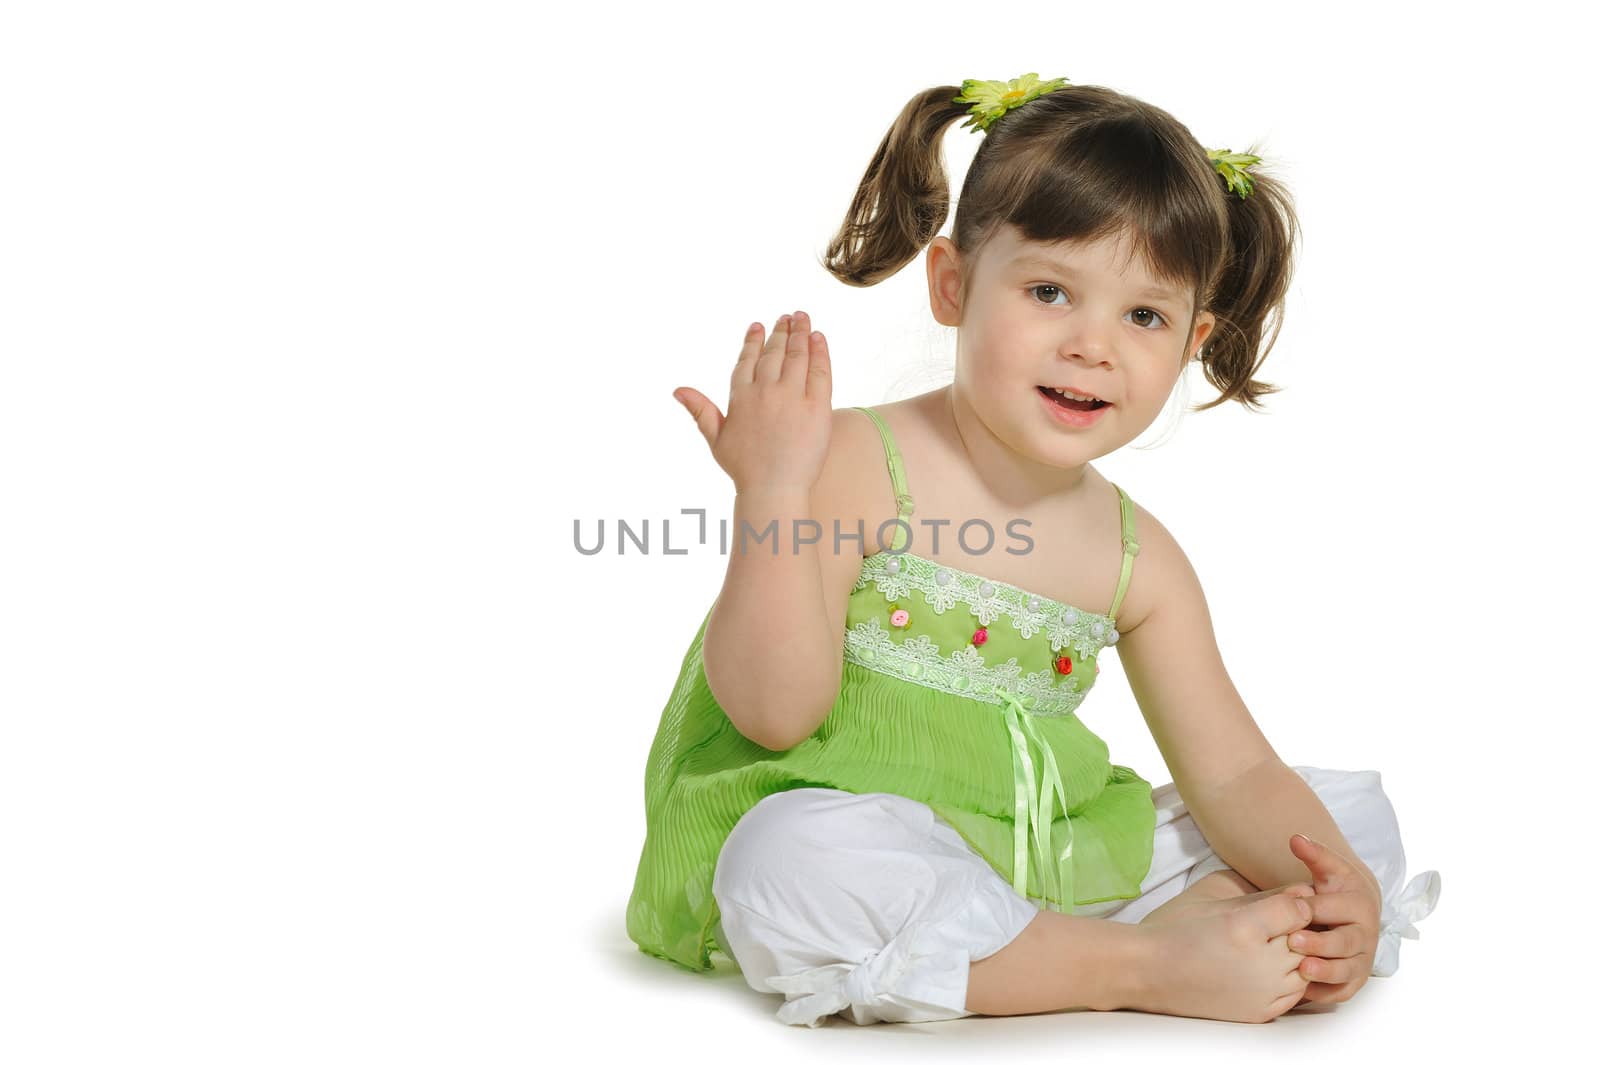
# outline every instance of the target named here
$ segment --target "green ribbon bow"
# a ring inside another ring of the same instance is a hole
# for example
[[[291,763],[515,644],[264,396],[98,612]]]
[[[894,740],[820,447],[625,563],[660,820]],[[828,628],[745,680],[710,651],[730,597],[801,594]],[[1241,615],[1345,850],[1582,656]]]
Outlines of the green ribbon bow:
[[[993,692],[1001,699],[1012,744],[1014,784],[1014,842],[1012,887],[1021,898],[1028,899],[1030,853],[1036,859],[1042,907],[1071,915],[1075,907],[1075,882],[1073,864],[1073,827],[1065,806],[1065,793],[1053,750],[1015,694],[998,687]],[[1058,852],[1053,849],[1053,825],[1058,807],[1063,820],[1065,841]],[[1030,750],[1030,741],[1042,752],[1044,765],[1038,777]],[[1057,904],[1049,900],[1051,894],[1061,901]]]

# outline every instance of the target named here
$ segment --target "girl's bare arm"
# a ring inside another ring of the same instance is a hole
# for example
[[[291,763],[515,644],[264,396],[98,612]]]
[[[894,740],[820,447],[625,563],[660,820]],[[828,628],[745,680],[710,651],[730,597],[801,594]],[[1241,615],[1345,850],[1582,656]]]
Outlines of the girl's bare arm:
[[[850,586],[859,570],[860,550],[835,553],[831,532],[836,515],[850,512],[853,483],[844,454],[860,439],[846,412],[831,410],[831,369],[825,341],[802,312],[790,322],[781,321],[763,349],[759,325],[749,331],[734,371],[726,419],[703,395],[686,388],[682,397],[736,488],[728,570],[706,626],[702,648],[707,685],[735,727],[750,740],[774,750],[794,746],[816,729],[836,700],[842,672],[844,615]]]
[[[813,515],[809,493],[779,492],[740,493],[736,498],[728,570],[706,628],[703,649],[706,677],[715,697],[742,735],[772,750],[786,749],[808,736],[833,705],[840,687],[843,639],[837,639],[823,588],[818,543],[800,544],[798,540],[815,538],[815,529],[803,523]]]

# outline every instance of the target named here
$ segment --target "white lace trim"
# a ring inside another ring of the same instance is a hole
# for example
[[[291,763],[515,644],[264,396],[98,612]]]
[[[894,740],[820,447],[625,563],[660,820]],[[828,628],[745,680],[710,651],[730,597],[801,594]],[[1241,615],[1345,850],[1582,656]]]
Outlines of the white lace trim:
[[[1028,713],[1038,716],[1060,716],[1073,713],[1086,696],[1078,675],[1059,676],[1053,668],[1023,673],[1015,656],[1000,664],[988,665],[976,647],[968,643],[955,653],[945,656],[926,634],[907,638],[903,641],[895,641],[875,616],[846,629],[844,654],[845,660],[925,687],[997,705],[1003,702],[1000,691],[1013,695]]]
[[[861,590],[873,584],[892,603],[908,596],[912,590],[920,592],[928,606],[940,615],[962,603],[981,626],[989,626],[997,617],[1008,617],[1021,637],[1027,640],[1043,629],[1055,654],[1068,647],[1081,659],[1092,659],[1102,647],[1118,642],[1113,619],[1031,593],[1004,582],[987,579],[910,554],[882,551],[865,557],[854,590]]]

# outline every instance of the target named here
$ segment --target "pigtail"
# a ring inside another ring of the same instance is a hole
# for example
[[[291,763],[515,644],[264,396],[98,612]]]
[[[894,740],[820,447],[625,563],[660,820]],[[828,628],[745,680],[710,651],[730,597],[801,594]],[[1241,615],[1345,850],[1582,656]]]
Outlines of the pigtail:
[[[1252,188],[1245,198],[1225,190],[1230,251],[1217,278],[1209,306],[1217,321],[1199,356],[1208,381],[1222,393],[1216,400],[1192,408],[1199,412],[1236,399],[1248,409],[1259,407],[1258,398],[1281,391],[1277,386],[1253,378],[1270,351],[1281,328],[1284,302],[1292,275],[1294,256],[1300,233],[1296,211],[1286,186],[1254,165],[1248,170]],[[1262,338],[1268,319],[1272,319],[1271,335],[1262,347]],[[1217,187],[1227,189],[1224,179],[1218,174]]]
[[[920,252],[938,234],[950,211],[950,183],[943,164],[942,137],[950,123],[967,113],[970,105],[952,102],[961,92],[960,86],[942,86],[922,91],[907,103],[876,150],[847,211],[845,221],[828,245],[820,264],[841,281],[857,287],[871,286],[893,275]]]

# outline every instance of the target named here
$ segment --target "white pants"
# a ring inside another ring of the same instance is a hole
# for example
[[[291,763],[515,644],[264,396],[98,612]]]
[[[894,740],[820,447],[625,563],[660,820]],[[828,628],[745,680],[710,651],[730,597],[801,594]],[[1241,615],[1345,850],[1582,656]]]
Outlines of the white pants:
[[[969,966],[1007,946],[1039,913],[926,804],[890,793],[856,794],[831,788],[800,788],[767,796],[744,815],[723,844],[712,883],[721,921],[713,930],[717,944],[738,965],[752,989],[786,994],[779,1021],[815,1027],[842,1010],[857,1025],[964,1018]],[[1400,938],[1419,938],[1413,924],[1433,910],[1441,884],[1437,871],[1421,873],[1403,888],[1405,861],[1396,817],[1376,771],[1345,771],[1296,766],[1382,887],[1381,931],[1372,974],[1387,977],[1397,969]],[[1153,790],[1156,818],[1152,863],[1138,898],[1078,906],[1074,914],[1135,923],[1209,873],[1229,868],[1211,849],[1170,782]]]

